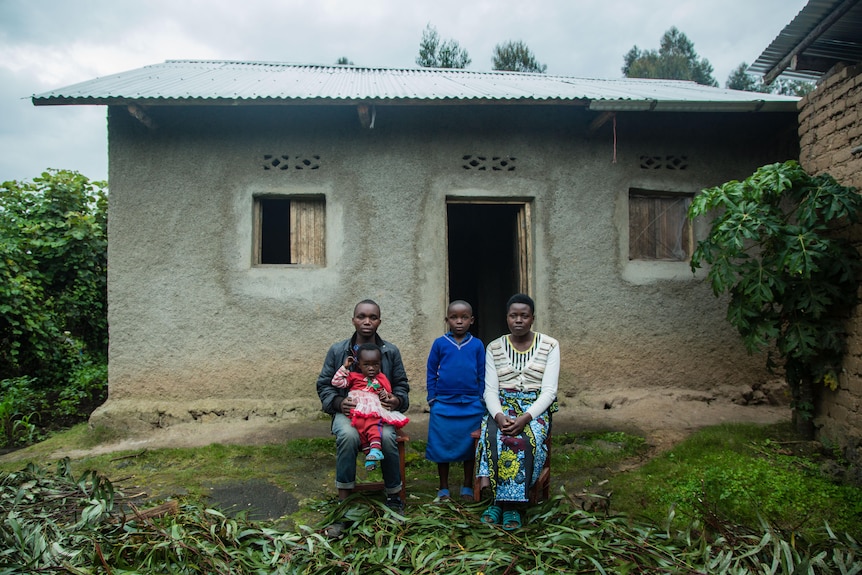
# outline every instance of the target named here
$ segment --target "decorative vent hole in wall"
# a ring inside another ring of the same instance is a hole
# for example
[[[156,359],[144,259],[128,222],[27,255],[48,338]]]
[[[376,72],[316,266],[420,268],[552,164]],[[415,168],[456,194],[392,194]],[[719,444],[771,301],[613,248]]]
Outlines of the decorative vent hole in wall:
[[[292,156],[285,154],[280,155],[268,154],[263,155],[263,170],[280,170],[285,171],[293,169],[296,170],[316,170],[320,168],[321,155],[317,155],[301,156],[303,155]]]
[[[462,167],[467,170],[490,171],[515,171],[515,167],[516,158],[509,156],[494,156],[464,155],[462,158]]]
[[[688,166],[688,161],[687,156],[666,156],[665,161],[665,168],[672,170],[685,170]]]
[[[651,156],[643,155],[640,158],[640,168],[646,170],[656,170],[664,168],[670,170],[685,170],[688,166],[688,157],[684,155]]]

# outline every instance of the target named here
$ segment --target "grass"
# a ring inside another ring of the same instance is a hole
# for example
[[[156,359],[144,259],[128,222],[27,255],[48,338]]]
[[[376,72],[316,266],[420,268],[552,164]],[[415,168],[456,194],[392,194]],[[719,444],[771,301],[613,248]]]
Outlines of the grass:
[[[407,473],[409,499],[405,523],[381,506],[377,498],[359,496],[347,507],[335,505],[333,438],[296,439],[280,444],[260,446],[212,445],[204,448],[143,450],[84,457],[69,462],[69,477],[108,477],[120,494],[148,493],[148,506],[170,498],[182,503],[177,516],[127,526],[125,536],[96,525],[99,533],[82,535],[81,541],[103,541],[103,549],[120,565],[143,561],[153,568],[139,572],[184,571],[167,565],[195,556],[201,570],[218,573],[211,550],[188,549],[184,557],[167,542],[157,555],[134,545],[132,540],[169,541],[180,532],[230,558],[238,548],[245,558],[235,563],[276,561],[286,572],[443,572],[450,573],[581,572],[635,573],[764,572],[787,573],[812,566],[811,572],[862,572],[856,541],[862,534],[862,488],[836,484],[819,472],[825,456],[816,444],[797,441],[789,426],[722,425],[701,430],[669,451],[651,458],[644,438],[617,432],[556,434],[552,454],[554,500],[529,510],[526,529],[512,535],[477,523],[483,505],[429,505],[437,490],[436,465],[424,459],[425,442],[413,440],[408,444]],[[252,522],[211,507],[207,497],[213,485],[251,479],[267,481],[295,497],[300,509],[276,521]],[[0,483],[7,482],[28,463],[45,466],[47,454],[61,446],[80,449],[92,444],[94,432],[81,426],[0,460]],[[355,523],[349,543],[332,543],[321,540],[318,529],[346,512]],[[596,494],[607,504],[591,513],[585,510],[585,495]],[[284,567],[285,556],[307,563],[307,571]],[[370,567],[382,561],[397,561],[391,571]],[[453,464],[451,481],[457,486],[462,471]],[[11,504],[0,499],[0,515],[7,516]],[[6,535],[5,544],[12,550],[16,538]],[[33,533],[47,533],[51,530],[33,527]],[[82,506],[93,506],[92,493]]]
[[[622,432],[586,432],[582,433],[566,433],[554,437],[552,450],[554,470],[563,473],[577,473],[582,471],[611,466],[629,458],[638,457],[646,454],[648,447],[644,438],[627,434]]]
[[[762,426],[739,424],[725,424],[701,430],[668,452],[652,459],[634,472],[612,478],[609,486],[614,492],[614,504],[628,513],[659,523],[667,517],[669,509],[673,509],[676,527],[694,521],[719,524],[729,522],[755,528],[764,521],[781,531],[812,539],[823,538],[825,523],[835,531],[846,532],[856,538],[862,537],[862,486],[839,485],[819,471],[825,455],[814,443],[797,441],[789,424]]]

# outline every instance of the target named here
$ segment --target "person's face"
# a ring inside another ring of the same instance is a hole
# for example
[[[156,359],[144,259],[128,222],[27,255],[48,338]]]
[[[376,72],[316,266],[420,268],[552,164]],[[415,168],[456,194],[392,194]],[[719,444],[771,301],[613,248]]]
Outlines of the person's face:
[[[364,377],[374,378],[381,372],[381,356],[379,352],[372,350],[364,350],[360,353],[359,360],[359,368]]]
[[[471,309],[467,306],[463,304],[454,304],[448,308],[446,320],[450,331],[456,336],[460,337],[465,335],[474,322],[474,318]]]
[[[507,323],[511,334],[517,336],[522,336],[527,334],[531,331],[534,319],[534,316],[530,309],[529,305],[521,303],[513,303],[509,308],[507,316]]]
[[[379,306],[367,303],[357,305],[352,320],[355,330],[364,338],[370,339],[374,337],[381,322]]]

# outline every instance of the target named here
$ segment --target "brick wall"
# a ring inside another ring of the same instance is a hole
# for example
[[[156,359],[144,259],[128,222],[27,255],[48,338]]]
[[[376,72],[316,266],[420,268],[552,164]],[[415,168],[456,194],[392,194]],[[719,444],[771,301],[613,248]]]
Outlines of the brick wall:
[[[862,64],[835,70],[821,81],[817,88],[799,102],[800,164],[811,174],[828,172],[841,184],[862,189]],[[849,347],[837,391],[824,389],[820,395],[815,422],[819,439],[828,445],[840,447],[847,459],[862,466],[862,306],[857,306],[848,325]],[[858,246],[862,246],[862,226],[858,226],[851,233]]]

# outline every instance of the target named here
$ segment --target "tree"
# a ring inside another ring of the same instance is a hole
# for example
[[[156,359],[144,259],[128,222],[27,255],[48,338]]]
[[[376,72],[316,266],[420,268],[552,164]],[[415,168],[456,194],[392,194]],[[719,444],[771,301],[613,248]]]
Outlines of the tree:
[[[713,68],[707,59],[699,57],[695,50],[692,42],[680,31],[675,27],[671,27],[662,37],[659,50],[641,50],[635,45],[624,57],[623,75],[630,78],[655,78],[685,80],[691,80],[703,85],[718,86],[717,81],[712,77]]]
[[[0,184],[0,294],[0,396],[25,396],[28,412],[50,406],[52,416],[77,415],[79,403],[97,401],[104,390],[107,354],[107,193],[104,182],[92,182],[77,172],[49,170],[30,182],[8,181]]]
[[[748,64],[743,62],[732,71],[727,80],[725,86],[729,89],[797,96],[802,97],[814,89],[815,85],[811,82],[800,80],[779,79],[769,85],[764,84],[761,78],[757,78],[747,72]]]
[[[862,197],[852,188],[842,186],[827,174],[810,176],[794,161],[764,166],[743,181],[731,181],[717,187],[706,189],[694,198],[689,210],[692,219],[717,210],[707,238],[699,243],[691,259],[692,271],[709,264],[708,277],[715,295],[729,294],[727,318],[741,335],[749,353],[772,345],[783,361],[798,430],[808,437],[812,437],[816,384],[835,389],[846,344],[844,324],[857,299],[860,255],[850,241],[841,234],[840,226],[857,222],[862,208]]]
[[[462,49],[456,41],[451,39],[441,43],[437,30],[429,22],[423,32],[420,47],[419,55],[415,62],[422,67],[453,68],[464,69],[470,64],[471,60],[466,50]]]
[[[343,56],[343,57],[338,58],[337,62],[336,60],[336,65],[350,65],[350,66],[354,65],[354,62]]]
[[[725,87],[729,89],[755,92],[768,93],[769,88],[763,85],[762,81],[752,75],[747,73],[748,64],[743,62],[732,71],[725,83]]]
[[[493,69],[504,71],[545,73],[547,65],[539,63],[527,45],[522,41],[509,41],[495,46],[493,57]]]

